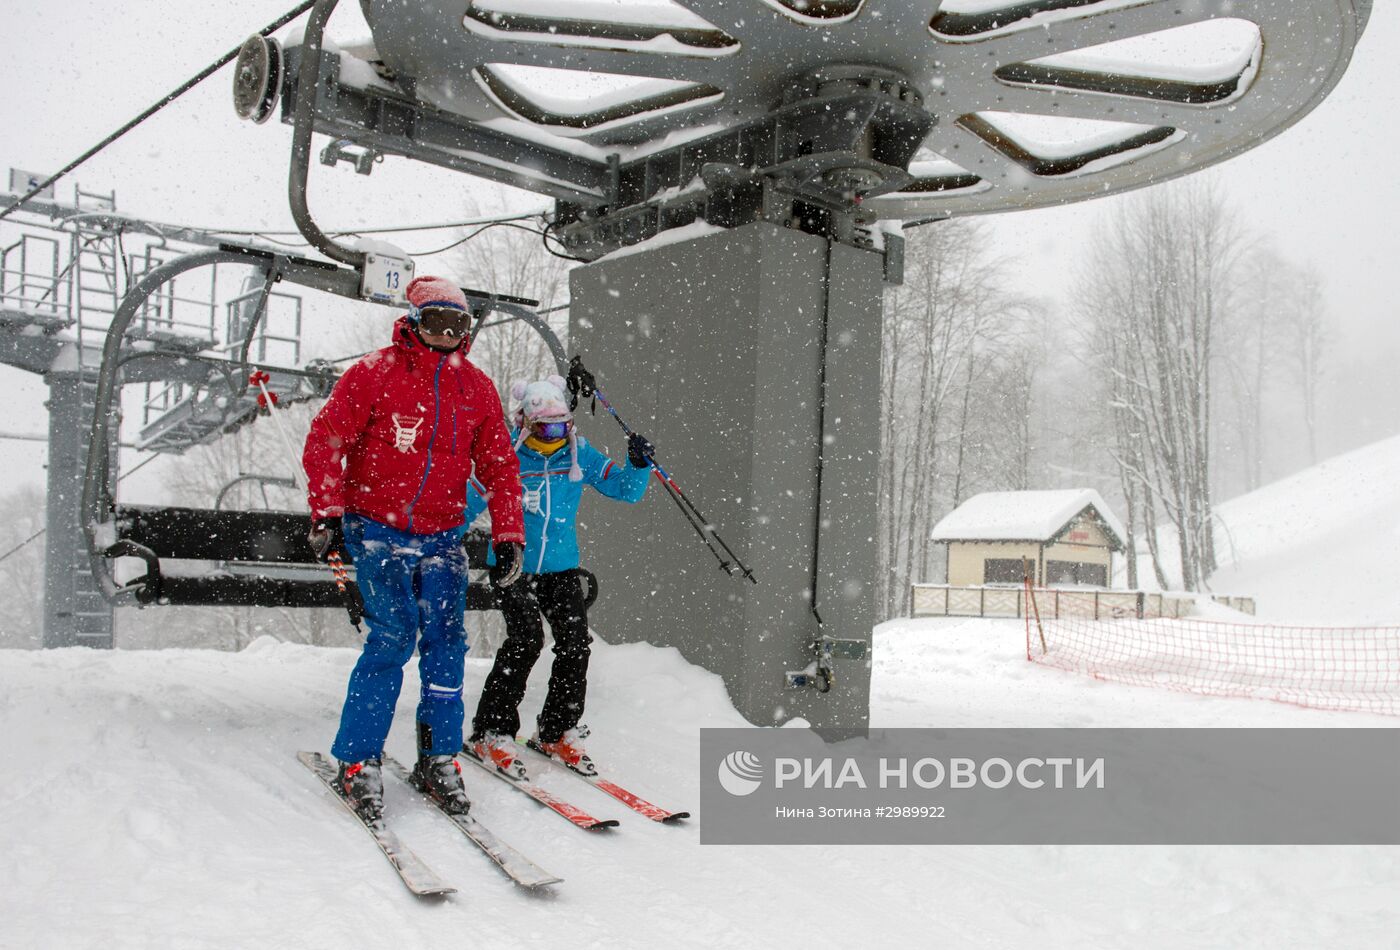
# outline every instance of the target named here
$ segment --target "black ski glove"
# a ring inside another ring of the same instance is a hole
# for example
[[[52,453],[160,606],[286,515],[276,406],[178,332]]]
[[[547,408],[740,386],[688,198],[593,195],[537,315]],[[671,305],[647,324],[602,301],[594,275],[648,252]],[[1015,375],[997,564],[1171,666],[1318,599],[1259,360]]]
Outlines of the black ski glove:
[[[570,362],[568,376],[566,382],[567,388],[570,395],[570,410],[575,410],[580,399],[589,399],[593,397],[597,388],[596,381],[593,375],[585,369],[579,356],[575,356]]]
[[[344,552],[344,541],[342,517],[327,517],[325,518],[313,519],[312,526],[307,536],[308,543],[319,561],[325,562],[332,551]]]
[[[641,468],[648,467],[653,456],[655,447],[647,438],[636,432],[632,432],[628,437],[627,443],[628,447],[628,461],[634,467]]]
[[[506,588],[516,582],[522,571],[522,545],[517,542],[498,542],[493,545],[495,564],[490,567],[489,573],[492,583],[499,588]]]

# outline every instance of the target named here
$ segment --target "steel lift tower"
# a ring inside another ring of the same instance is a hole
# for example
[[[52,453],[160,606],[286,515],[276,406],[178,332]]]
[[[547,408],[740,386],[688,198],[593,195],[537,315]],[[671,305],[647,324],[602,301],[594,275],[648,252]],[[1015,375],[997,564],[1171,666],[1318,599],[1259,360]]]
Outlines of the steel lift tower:
[[[113,610],[90,563],[79,499],[92,443],[97,384],[103,363],[103,340],[129,288],[161,266],[195,249],[218,246],[214,236],[118,214],[114,194],[91,193],[75,186],[72,201],[44,200],[29,203],[0,228],[0,362],[43,376],[49,388],[43,644],[47,647],[113,645]],[[165,283],[158,293],[142,301],[120,342],[112,372],[143,388],[134,448],[175,455],[246,424],[258,414],[257,392],[249,392],[228,372],[246,343],[248,357],[271,370],[270,381],[288,403],[325,393],[335,374],[300,370],[301,300],[294,295],[262,290],[212,268],[199,275]],[[108,480],[117,480],[116,425],[102,435]],[[23,191],[25,182],[12,176],[12,190]]]
[[[764,726],[800,716],[828,735],[867,724],[875,537],[882,285],[901,279],[901,228],[950,217],[1058,205],[1164,181],[1221,162],[1282,132],[1318,104],[1339,81],[1368,18],[1370,0],[525,0],[361,0],[374,37],[365,48],[326,49],[322,33],[337,0],[319,0],[294,48],[253,37],[239,60],[236,99],[241,115],[263,122],[278,110],[294,126],[291,201],[303,233],[330,258],[363,271],[364,256],[321,235],[307,209],[305,168],[313,130],[332,137],[322,161],[350,160],[367,172],[379,154],[396,154],[542,193],[557,200],[547,239],[585,264],[573,271],[570,346],[585,357],[611,401],[660,442],[667,466],[755,571],[757,584],[720,572],[667,506],[653,499],[643,513],[587,509],[587,541],[605,593],[593,615],[605,637],[676,645],[689,658],[721,673],[739,710]]]

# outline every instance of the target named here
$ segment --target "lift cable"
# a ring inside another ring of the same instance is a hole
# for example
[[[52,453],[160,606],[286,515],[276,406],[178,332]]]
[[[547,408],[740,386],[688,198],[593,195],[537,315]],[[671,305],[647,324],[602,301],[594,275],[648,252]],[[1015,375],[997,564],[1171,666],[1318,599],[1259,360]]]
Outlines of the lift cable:
[[[499,222],[517,221],[541,218],[548,212],[548,207],[531,211],[478,217],[464,220],[378,227],[361,227],[327,232],[338,237],[354,235],[398,233],[402,232],[443,230]],[[200,228],[191,228],[212,234],[232,236],[274,237],[299,236],[301,232],[293,230]],[[297,242],[308,246],[310,242]]]
[[[562,249],[565,246],[559,238],[551,233],[553,228],[557,225],[550,224],[546,224],[542,236],[542,242],[546,251],[557,258],[586,263],[587,259],[574,256],[565,252],[554,250],[549,243],[551,239],[560,245]]]
[[[357,360],[378,351],[370,350],[327,360],[331,365]],[[537,311],[537,315],[541,316],[570,308],[571,300],[558,305]],[[506,322],[522,319],[517,316],[495,321],[484,326],[488,327],[493,326]]]
[[[195,76],[150,107],[56,173],[32,188],[17,201],[0,211],[0,220],[6,218],[68,174],[191,89],[237,56],[242,43],[219,58]],[[314,6],[315,0],[307,0],[258,32],[261,36],[267,36],[289,23]]]
[[[415,252],[408,252],[410,257],[425,257],[443,253],[459,246],[475,238],[482,233],[492,228],[501,227],[511,228],[524,231],[538,236],[544,233],[540,230],[515,223],[501,221],[483,225],[470,234],[442,247],[427,251]]]
[[[476,237],[482,232],[495,227],[509,227],[523,230],[534,235],[542,235],[544,231],[514,222],[533,218],[538,215],[514,215],[508,218],[438,225],[431,228],[399,228],[376,230],[369,229],[334,232],[330,235],[337,238],[373,234],[392,233],[414,230],[437,230],[455,227],[465,227],[478,224],[483,225],[468,235],[439,248],[423,251],[404,251],[411,258],[427,257],[446,252]],[[310,247],[310,241],[286,241],[272,235],[287,232],[242,232],[212,231],[208,233],[221,235],[242,234],[265,240],[271,243],[290,248],[301,248]]]
[[[348,230],[329,232],[334,237],[342,237],[424,231],[431,231],[480,226],[476,231],[441,248],[418,252],[405,252],[411,257],[424,257],[442,253],[470,240],[489,228],[501,226],[519,229],[538,236],[544,233],[541,229],[528,226],[517,222],[543,219],[545,211],[534,211],[498,216],[489,216],[459,221]],[[273,230],[241,230],[178,226],[160,222],[141,220],[140,225],[160,236],[165,231],[196,231],[223,237],[253,237],[284,247],[298,249],[310,247],[309,241],[283,240],[282,236],[299,233]],[[104,219],[115,222],[136,221],[116,214],[105,214]]]

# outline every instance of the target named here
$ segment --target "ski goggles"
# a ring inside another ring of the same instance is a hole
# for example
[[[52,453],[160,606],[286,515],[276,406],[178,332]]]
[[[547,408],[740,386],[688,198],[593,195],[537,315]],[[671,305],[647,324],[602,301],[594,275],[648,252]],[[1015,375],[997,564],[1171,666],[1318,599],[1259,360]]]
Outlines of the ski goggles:
[[[437,336],[449,336],[460,339],[465,337],[471,325],[471,314],[465,311],[446,307],[428,307],[419,311],[419,329],[421,333]]]
[[[551,442],[566,438],[572,424],[570,420],[550,420],[546,421],[536,421],[531,424],[531,430],[535,437],[543,441]]]

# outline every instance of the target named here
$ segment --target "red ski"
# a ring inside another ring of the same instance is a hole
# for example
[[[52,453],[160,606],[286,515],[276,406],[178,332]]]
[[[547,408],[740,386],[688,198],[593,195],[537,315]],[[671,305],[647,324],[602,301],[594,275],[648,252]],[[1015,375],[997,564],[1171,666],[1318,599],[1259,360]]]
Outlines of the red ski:
[[[631,809],[651,820],[663,823],[669,823],[690,817],[688,812],[681,811],[673,812],[656,805],[601,775],[589,775],[575,770],[560,762],[533,745],[528,740],[521,743],[538,757],[532,761],[543,760],[555,769],[565,771],[590,784],[621,802]]]
[[[517,779],[500,771],[493,765],[487,764],[464,749],[460,756],[526,794],[580,828],[594,831],[617,827],[620,823],[614,819],[597,819],[580,808],[558,797],[528,779]]]

